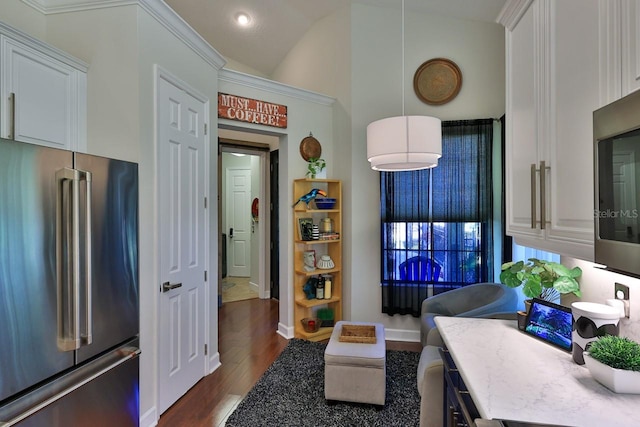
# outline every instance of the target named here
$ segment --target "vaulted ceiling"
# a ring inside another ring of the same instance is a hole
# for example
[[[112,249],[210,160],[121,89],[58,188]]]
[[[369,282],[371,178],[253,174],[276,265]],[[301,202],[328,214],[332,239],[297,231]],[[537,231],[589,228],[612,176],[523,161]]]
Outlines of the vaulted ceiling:
[[[163,0],[223,56],[241,63],[254,69],[266,76],[270,76],[291,49],[311,27],[317,21],[354,2],[385,7],[401,8],[402,0]],[[415,12],[430,13],[459,18],[494,22],[505,4],[506,0],[405,0],[405,13]],[[45,13],[68,10],[78,7],[98,7],[102,4],[116,5],[120,3],[127,4],[131,0],[22,0]],[[249,26],[239,27],[235,21],[235,17],[240,11],[248,14],[252,20]]]

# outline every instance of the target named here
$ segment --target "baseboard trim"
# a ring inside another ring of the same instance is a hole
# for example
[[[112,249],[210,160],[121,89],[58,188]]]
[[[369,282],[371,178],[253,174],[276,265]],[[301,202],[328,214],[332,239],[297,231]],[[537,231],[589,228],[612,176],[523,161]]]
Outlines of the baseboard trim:
[[[420,342],[420,331],[410,330],[393,329],[385,328],[385,339],[389,341],[414,342]]]
[[[293,327],[289,327],[280,322],[278,324],[278,328],[277,333],[282,336],[286,339],[290,339],[294,338],[294,331]]]
[[[215,352],[209,360],[209,374],[213,373],[216,370],[221,366],[220,357],[220,356],[219,352]]]
[[[154,406],[143,414],[140,418],[140,419],[139,423],[140,427],[152,427],[157,426],[157,423],[159,418],[157,414],[157,410],[155,406]]]

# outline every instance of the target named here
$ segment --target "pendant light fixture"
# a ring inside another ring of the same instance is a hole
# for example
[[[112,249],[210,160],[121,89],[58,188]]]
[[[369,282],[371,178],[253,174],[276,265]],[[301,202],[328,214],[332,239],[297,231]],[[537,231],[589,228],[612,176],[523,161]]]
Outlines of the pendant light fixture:
[[[402,2],[402,116],[392,117],[378,120],[371,123],[367,126],[367,158],[373,170],[384,171],[399,171],[424,169],[436,167],[441,156],[441,122],[438,118],[426,116],[405,116],[404,76],[405,72],[404,50],[405,40],[404,27],[405,19],[404,0]]]

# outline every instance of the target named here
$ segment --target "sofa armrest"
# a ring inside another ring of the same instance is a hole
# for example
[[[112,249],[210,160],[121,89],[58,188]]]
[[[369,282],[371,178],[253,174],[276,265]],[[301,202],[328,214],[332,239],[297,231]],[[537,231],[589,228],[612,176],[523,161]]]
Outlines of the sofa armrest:
[[[437,347],[433,346],[425,346],[422,351],[417,372],[417,377],[418,389],[421,396],[420,411],[420,427],[441,427],[443,424],[443,407],[444,373],[443,362]]]

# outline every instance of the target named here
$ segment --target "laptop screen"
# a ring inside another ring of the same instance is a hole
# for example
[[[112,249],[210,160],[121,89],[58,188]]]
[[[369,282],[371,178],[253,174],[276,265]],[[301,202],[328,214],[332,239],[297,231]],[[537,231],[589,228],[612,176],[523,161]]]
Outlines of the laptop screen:
[[[527,318],[525,332],[556,346],[566,351],[571,351],[572,343],[572,324],[573,320],[570,308],[540,299],[534,298],[531,305]]]

